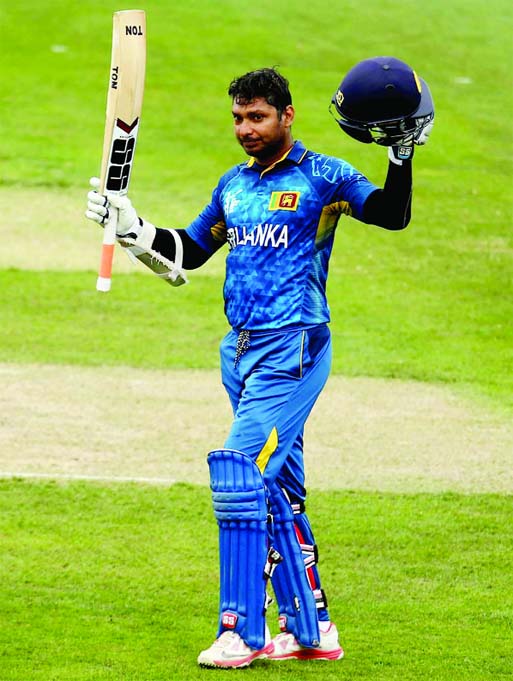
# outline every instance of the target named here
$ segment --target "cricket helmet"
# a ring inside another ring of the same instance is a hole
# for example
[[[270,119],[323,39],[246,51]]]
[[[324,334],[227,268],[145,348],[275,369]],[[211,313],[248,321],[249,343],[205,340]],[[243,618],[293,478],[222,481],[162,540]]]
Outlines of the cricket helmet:
[[[384,146],[391,146],[400,142],[410,135],[420,134],[425,126],[434,119],[434,105],[427,83],[415,73],[411,67],[397,58],[386,56],[381,56],[363,60],[354,66],[346,75],[331,100],[330,111],[339,125],[347,134],[361,142],[368,143],[374,142]]]

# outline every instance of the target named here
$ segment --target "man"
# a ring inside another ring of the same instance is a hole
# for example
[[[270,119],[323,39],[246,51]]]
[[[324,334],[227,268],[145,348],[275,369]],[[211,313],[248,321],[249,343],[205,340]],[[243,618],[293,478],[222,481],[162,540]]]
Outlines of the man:
[[[208,454],[214,511],[219,526],[220,610],[216,641],[199,655],[198,664],[209,667],[246,667],[258,658],[337,660],[343,656],[335,624],[331,622],[317,567],[318,552],[305,508],[306,493],[303,459],[303,429],[307,418],[329,375],[331,360],[329,313],[325,292],[328,267],[337,222],[342,214],[392,230],[403,229],[409,223],[412,184],[411,161],[414,137],[403,130],[390,146],[390,162],[384,190],[379,188],[344,161],[307,150],[301,142],[292,140],[294,110],[287,80],[274,69],[264,68],[239,77],[229,85],[235,136],[250,159],[227,171],[221,178],[208,205],[185,230],[162,230],[139,218],[127,198],[105,197],[91,191],[86,216],[102,224],[108,217],[111,205],[119,211],[117,232],[119,240],[149,264],[158,262],[176,284],[185,280],[184,270],[197,268],[226,243],[225,313],[232,329],[221,343],[222,380],[233,408],[234,419],[224,446]],[[270,579],[278,605],[281,632],[272,640],[264,617],[268,602],[266,588]],[[353,101],[350,88],[333,100],[342,126],[352,126],[350,135],[364,123],[352,120],[341,104]]]

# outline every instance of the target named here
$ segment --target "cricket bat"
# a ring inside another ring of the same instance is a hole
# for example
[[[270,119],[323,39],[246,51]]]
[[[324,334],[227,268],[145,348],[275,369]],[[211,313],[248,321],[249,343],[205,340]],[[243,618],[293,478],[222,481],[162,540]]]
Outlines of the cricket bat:
[[[146,58],[146,19],[144,10],[126,10],[113,13],[112,53],[107,101],[103,151],[100,178],[100,194],[107,192],[121,196],[127,193],[130,179],[140,121],[144,89]],[[109,210],[109,218],[104,228],[100,267],[96,287],[98,291],[110,291],[114,248],[116,241],[117,210],[111,206]]]

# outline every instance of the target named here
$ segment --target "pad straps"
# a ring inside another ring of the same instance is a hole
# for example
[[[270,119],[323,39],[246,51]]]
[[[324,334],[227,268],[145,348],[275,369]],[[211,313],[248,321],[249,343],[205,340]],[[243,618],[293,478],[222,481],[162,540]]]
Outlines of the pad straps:
[[[184,253],[182,240],[176,230],[170,228],[169,231],[172,235],[175,242],[175,256],[174,263],[176,270],[180,272],[182,270],[183,260],[183,255]]]

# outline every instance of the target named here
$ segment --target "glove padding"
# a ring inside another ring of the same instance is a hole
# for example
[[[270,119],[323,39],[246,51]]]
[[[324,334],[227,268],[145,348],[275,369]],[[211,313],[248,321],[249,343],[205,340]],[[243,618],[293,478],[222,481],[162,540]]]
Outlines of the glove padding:
[[[432,118],[417,130],[414,136],[414,143],[420,146],[425,145],[428,141],[429,135],[430,135],[434,125]]]
[[[423,124],[420,118],[415,132],[409,134],[398,143],[388,147],[388,154],[390,161],[399,165],[405,160],[412,160],[414,152],[414,145],[422,146],[426,144],[433,127],[433,121],[432,117],[426,117],[426,120]]]
[[[136,212],[127,196],[123,196],[107,193],[104,196],[97,191],[101,183],[99,178],[94,177],[90,179],[90,184],[93,189],[88,193],[87,197],[88,201],[85,216],[103,226],[109,219],[111,209],[116,209],[118,212],[116,227],[116,236],[120,236],[133,235],[134,239],[140,234],[142,227],[141,222]]]

